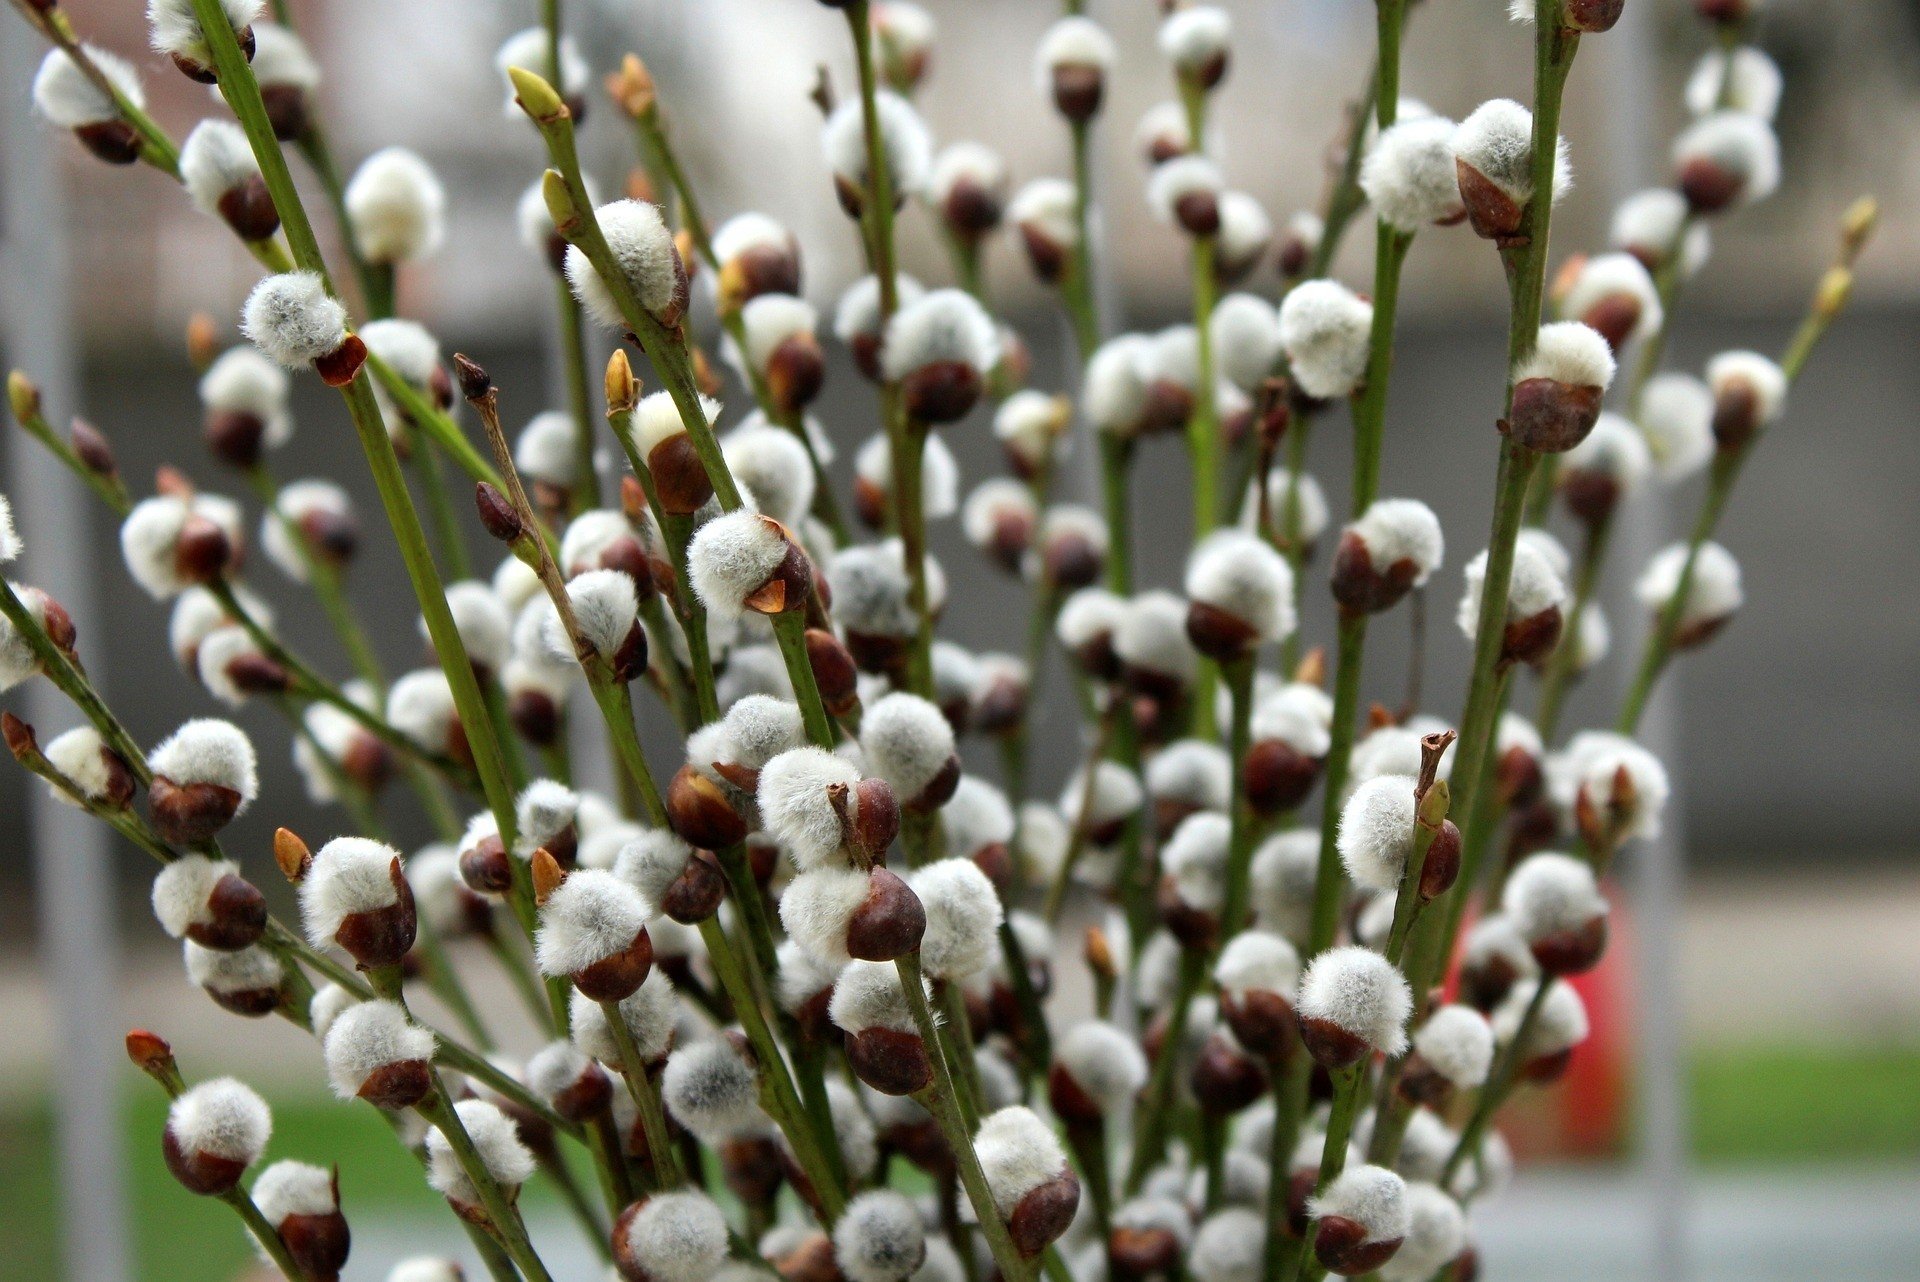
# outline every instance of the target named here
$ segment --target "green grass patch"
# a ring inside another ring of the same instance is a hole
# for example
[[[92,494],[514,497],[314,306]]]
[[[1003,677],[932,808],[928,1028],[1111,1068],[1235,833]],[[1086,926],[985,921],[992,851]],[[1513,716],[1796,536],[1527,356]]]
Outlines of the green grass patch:
[[[1696,1055],[1691,1070],[1693,1148],[1702,1161],[1751,1164],[1920,1160],[1920,1049],[1780,1047],[1713,1050]]]

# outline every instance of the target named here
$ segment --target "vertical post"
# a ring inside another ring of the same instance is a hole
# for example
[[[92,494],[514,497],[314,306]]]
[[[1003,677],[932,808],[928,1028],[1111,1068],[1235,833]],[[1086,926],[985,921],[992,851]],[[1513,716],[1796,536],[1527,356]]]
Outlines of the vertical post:
[[[1676,665],[1661,682],[1641,723],[1640,742],[1663,761],[1671,763],[1674,789],[1660,838],[1640,844],[1629,852],[1627,879],[1637,917],[1631,971],[1639,1023],[1634,1066],[1639,1101],[1637,1146],[1640,1192],[1645,1199],[1648,1252],[1644,1274],[1653,1282],[1681,1282],[1686,1273],[1685,1237],[1690,1208],[1684,1014],[1680,1008],[1678,973],[1684,885],[1684,776],[1677,767],[1678,713],[1676,692],[1683,667]],[[1651,99],[1659,56],[1652,23],[1644,6],[1629,5],[1613,33],[1593,46],[1608,51],[1609,109],[1618,127],[1612,133],[1618,152],[1607,195],[1616,201],[1643,185],[1660,161],[1648,133],[1654,124],[1645,106]],[[1647,519],[1625,523],[1619,564],[1636,569],[1671,538],[1677,522],[1670,494],[1655,489]],[[1618,592],[1611,604],[1616,619],[1641,616],[1638,605]],[[1636,655],[1641,629],[1620,629],[1622,655]],[[1615,682],[1631,678],[1631,672],[1619,671]]]
[[[53,1072],[64,1276],[97,1282],[124,1282],[130,1278],[117,1089],[120,1019],[115,999],[118,962],[109,853],[105,830],[34,783],[28,784],[28,810],[36,870],[40,966],[54,1009]],[[31,372],[53,414],[70,414],[76,405],[77,375],[70,312],[66,217],[53,147],[60,137],[30,117],[27,86],[37,69],[39,46],[15,27],[0,44],[0,83],[12,87],[0,99],[0,343],[10,364]],[[26,546],[22,576],[51,589],[81,624],[84,647],[89,624],[99,626],[85,514],[92,509],[80,485],[51,458],[13,433],[6,484]],[[74,717],[46,682],[31,683],[27,713],[44,736],[71,723]],[[97,666],[106,657],[96,644],[91,656]]]

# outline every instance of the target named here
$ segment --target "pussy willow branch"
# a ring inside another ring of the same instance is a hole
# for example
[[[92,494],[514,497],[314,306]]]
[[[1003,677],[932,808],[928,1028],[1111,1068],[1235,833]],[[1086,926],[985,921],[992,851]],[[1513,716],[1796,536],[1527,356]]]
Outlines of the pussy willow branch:
[[[770,424],[779,425],[795,435],[805,450],[815,479],[814,514],[828,526],[838,547],[850,542],[849,529],[810,433],[806,430],[804,413],[786,414],[774,399],[762,371],[746,356],[749,350],[743,317],[739,308],[722,298],[717,309],[723,328],[743,357],[741,364],[753,398]],[[721,269],[695,188],[686,175],[673,148],[657,103],[650,99],[645,107],[633,114],[637,139],[644,159],[668,181],[684,211],[683,223],[699,257],[709,270],[718,273]]]
[[[1506,683],[1501,656],[1515,548],[1530,480],[1541,455],[1502,435],[1495,485],[1495,502],[1469,686],[1452,777],[1454,811],[1472,816],[1479,789],[1490,781],[1493,733]],[[1554,191],[1554,178],[1563,92],[1579,43],[1579,33],[1564,29],[1558,20],[1560,0],[1538,0],[1530,197],[1517,243],[1503,250],[1512,301],[1507,372],[1508,411],[1511,407],[1515,370],[1533,352],[1540,328]],[[1457,883],[1445,898],[1445,911],[1427,916],[1407,972],[1414,993],[1425,993],[1450,953],[1469,895],[1478,878],[1478,866],[1468,866],[1465,851]]]
[[[1655,625],[1645,641],[1636,675],[1624,701],[1616,726],[1621,733],[1634,734],[1653,690],[1673,652],[1701,548],[1712,539],[1741,471],[1761,438],[1767,433],[1759,433],[1733,450],[1723,449],[1715,456],[1705,494],[1688,541],[1686,555],[1672,595],[1657,615]],[[1781,366],[1790,390],[1834,320],[1842,313],[1851,295],[1854,263],[1867,244],[1877,219],[1877,206],[1870,200],[1861,200],[1847,212],[1838,258],[1819,283],[1807,314],[1782,357]]]
[[[14,370],[9,375],[9,398],[19,426],[94,490],[104,503],[122,516],[133,504],[118,473],[102,474],[87,466],[69,443],[55,433],[42,415],[38,391],[22,371]]]
[[[429,636],[447,679],[502,841],[511,849],[517,832],[513,792],[502,749],[493,731],[488,705],[451,615],[446,596],[366,376],[361,371],[341,391],[360,440],[426,622]],[[331,291],[331,277],[275,136],[250,67],[218,0],[194,0],[196,12],[213,56],[220,89],[246,132],[297,262],[302,269],[316,273]],[[523,861],[509,860],[513,881],[508,898],[526,936],[532,938],[535,918],[530,882]],[[550,986],[553,1029],[564,1030],[567,1023],[564,996]]]

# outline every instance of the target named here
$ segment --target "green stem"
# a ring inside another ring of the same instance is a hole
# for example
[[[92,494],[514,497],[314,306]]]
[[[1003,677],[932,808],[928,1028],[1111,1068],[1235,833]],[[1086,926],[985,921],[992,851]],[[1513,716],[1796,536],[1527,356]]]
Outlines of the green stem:
[[[292,1257],[275,1227],[270,1223],[244,1188],[237,1187],[221,1195],[219,1199],[232,1208],[278,1270],[291,1282],[305,1282],[307,1275]]]
[[[1365,1076],[1363,1066],[1334,1073],[1334,1089],[1321,1161],[1315,1185],[1315,1196],[1321,1194],[1344,1170],[1353,1123]],[[1309,1224],[1303,1238],[1294,1277],[1298,1279],[1318,1279],[1326,1273],[1314,1256],[1312,1248],[1318,1225],[1317,1220]]]
[[[1554,741],[1565,698],[1575,675],[1581,620],[1597,589],[1613,526],[1613,513],[1609,513],[1589,526],[1577,572],[1571,605],[1563,614],[1563,629],[1541,682],[1536,725],[1543,741],[1550,744]]]
[[[1099,433],[1099,442],[1103,506],[1109,534],[1109,548],[1105,566],[1105,581],[1108,590],[1120,596],[1131,595],[1133,578],[1130,478],[1135,444],[1131,439],[1103,433]]]
[[[1206,958],[1192,950],[1182,953],[1178,985],[1168,1017],[1166,1030],[1139,1108],[1135,1112],[1137,1131],[1126,1184],[1129,1197],[1137,1193],[1148,1174],[1164,1152],[1169,1118],[1172,1110],[1177,1072],[1185,1041],[1188,1012],[1206,976]]]
[[[1308,952],[1310,958],[1331,947],[1337,934],[1340,911],[1344,897],[1345,877],[1336,845],[1338,826],[1353,745],[1356,739],[1360,684],[1368,615],[1342,612],[1339,623],[1331,740],[1324,773],[1320,848]]]
[[[1250,744],[1250,724],[1253,700],[1254,660],[1250,657],[1223,663],[1220,668],[1231,700],[1229,743],[1230,783],[1230,835],[1223,907],[1220,920],[1220,936],[1222,944],[1243,928],[1248,912],[1255,819],[1247,799],[1244,767]]]
[[[1212,236],[1194,237],[1191,254],[1191,287],[1198,359],[1193,411],[1187,425],[1187,443],[1192,470],[1193,526],[1195,542],[1219,525],[1220,432],[1215,394],[1214,359],[1210,322],[1217,288],[1215,271],[1216,243]],[[1211,721],[1210,703],[1206,714]]]
[[[1513,1088],[1525,1044],[1554,981],[1543,976],[1539,981],[1509,1044],[1476,1099],[1474,1109],[1443,1169],[1439,1184],[1448,1189],[1465,1158],[1477,1152],[1493,1116]]]
[[[416,1107],[422,1117],[438,1129],[447,1142],[462,1170],[480,1198],[492,1232],[515,1264],[530,1282],[553,1282],[527,1236],[525,1226],[511,1200],[493,1177],[474,1145],[436,1074],[432,1092]]]
[[[599,480],[594,463],[594,433],[588,371],[588,358],[580,308],[564,278],[555,276],[555,304],[560,323],[562,354],[570,408],[575,424],[576,447],[575,480],[571,495],[571,508],[576,515],[600,506]]]
[[[658,1187],[663,1188],[676,1187],[686,1181],[660,1098],[618,1002],[600,1002],[601,1007],[619,1056],[621,1073],[646,1135],[650,1160]]]

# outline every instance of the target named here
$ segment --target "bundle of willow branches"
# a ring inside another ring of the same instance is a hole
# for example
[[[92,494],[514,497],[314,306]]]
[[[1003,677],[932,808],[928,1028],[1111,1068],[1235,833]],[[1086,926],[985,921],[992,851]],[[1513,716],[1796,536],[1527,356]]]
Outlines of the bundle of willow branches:
[[[259,799],[253,743],[226,719],[191,719],[150,751],[135,741],[89,682],[67,612],[42,588],[5,585],[0,689],[42,676],[73,702],[82,724],[46,742],[10,713],[5,738],[20,763],[159,862],[152,905],[196,983],[226,1010],[310,1029],[334,1092],[382,1111],[496,1278],[550,1278],[516,1201],[527,1180],[553,1181],[599,1255],[633,1282],[1028,1279],[1470,1278],[1470,1213],[1512,1166],[1492,1119],[1520,1087],[1559,1075],[1587,1032],[1576,977],[1605,953],[1611,859],[1659,825],[1666,773],[1630,736],[1670,659],[1714,636],[1741,604],[1739,567],[1713,537],[1736,480],[1846,296],[1875,212],[1863,201],[1784,356],[1725,352],[1699,378],[1661,368],[1674,306],[1709,254],[1709,226],[1778,186],[1777,69],[1748,39],[1754,2],[1695,0],[1709,34],[1666,185],[1622,205],[1607,250],[1550,265],[1550,221],[1571,177],[1559,110],[1581,44],[1614,26],[1622,0],[1517,0],[1534,33],[1533,106],[1497,98],[1455,123],[1398,93],[1406,0],[1378,0],[1378,61],[1335,150],[1322,208],[1277,228],[1210,155],[1209,113],[1232,62],[1227,13],[1168,1],[1158,37],[1176,95],[1141,124],[1147,199],[1191,259],[1193,323],[1152,335],[1102,333],[1088,155],[1117,49],[1072,0],[1038,50],[1039,91],[1069,126],[1074,175],[1010,190],[1003,162],[976,142],[935,149],[911,99],[928,66],[934,24],[911,4],[843,0],[855,93],[816,89],[827,170],[871,271],[840,299],[831,328],[872,390],[882,431],[858,450],[851,522],[824,469],[845,439],[809,414],[829,368],[794,237],[772,216],[741,212],[709,228],[644,64],[630,55],[605,86],[638,148],[630,198],[598,202],[575,147],[592,85],[553,0],[497,65],[551,160],[517,214],[530,250],[551,267],[571,395],[509,440],[489,374],[395,312],[409,264],[439,245],[446,197],[420,157],[388,148],[342,180],[323,128],[318,69],[276,2],[150,0],[154,47],[226,107],[178,144],[148,113],[134,66],[81,40],[56,2],[14,0],[50,49],[33,89],[41,113],[105,162],[155,167],[239,236],[267,273],[239,310],[246,344],[220,354],[211,321],[194,331],[209,451],[254,491],[267,558],[322,605],[357,670],[342,683],[299,656],[242,578],[243,508],[167,468],[137,502],[97,428],[55,433],[27,373],[9,381],[13,415],[118,514],[128,570],[171,613],[171,648],[208,697],[282,712],[312,798],[344,807],[357,833],[313,847],[281,826],[271,856],[298,891],[300,927],[282,924],[255,883],[266,852],[223,850],[222,828]],[[1458,447],[1493,455],[1492,520],[1458,610],[1473,656],[1459,721],[1360,703],[1368,625],[1423,593],[1443,561],[1440,524],[1420,500],[1378,494],[1401,270],[1417,237],[1499,255],[1512,293],[1504,415]],[[237,1079],[190,1082],[163,1037],[133,1031],[127,1051],[174,1099],[161,1145],[186,1188],[227,1202],[288,1279],[335,1279],[348,1257],[352,1173],[286,1159],[245,1180],[269,1141],[268,1106]],[[309,369],[341,394],[419,606],[434,665],[392,677],[348,590],[360,527],[339,485],[275,476],[292,378]],[[1615,727],[1562,736],[1566,690],[1607,648],[1595,600],[1617,511],[1706,472],[1693,533],[1644,567],[1642,658]],[[1008,229],[1066,309],[1079,356],[1070,397],[1027,388],[1026,350],[983,295],[981,254]],[[991,655],[935,639],[948,594],[927,526],[957,513],[970,543],[1029,588],[1032,615]],[[1133,472],[1165,433],[1190,457],[1193,539],[1182,596],[1133,581]],[[1295,622],[1330,504],[1302,466],[1309,431],[1344,400],[1352,413],[1351,499],[1323,576],[1339,608],[1332,648],[1305,648]],[[1085,757],[1052,805],[1034,798],[1027,744],[1055,647],[1073,677],[1047,698],[1084,719]],[[956,287],[926,288],[897,270],[897,221],[917,205],[949,249]],[[944,435],[990,413],[1009,469],[961,497]],[[1377,250],[1366,294],[1327,278],[1343,236],[1371,209]],[[351,274],[334,275],[292,175],[294,152],[327,198]],[[1062,456],[1097,450],[1104,512],[1055,501]],[[382,838],[405,787],[442,839],[407,857]],[[1056,923],[1080,913],[1090,987],[1056,984]],[[642,750],[640,721],[678,728],[685,757],[666,769]],[[506,550],[489,581],[467,569],[471,516]],[[618,782],[609,796],[570,784],[588,743]],[[460,1277],[450,1260],[422,1256],[391,1273],[397,1282]],[[585,320],[620,340],[595,392]],[[997,768],[962,768],[963,735],[997,746]],[[497,1044],[517,1004],[544,1043]],[[1524,672],[1538,678],[1533,722],[1508,709]],[[454,962],[490,951],[504,992]],[[22,550],[1,504],[0,560]]]

